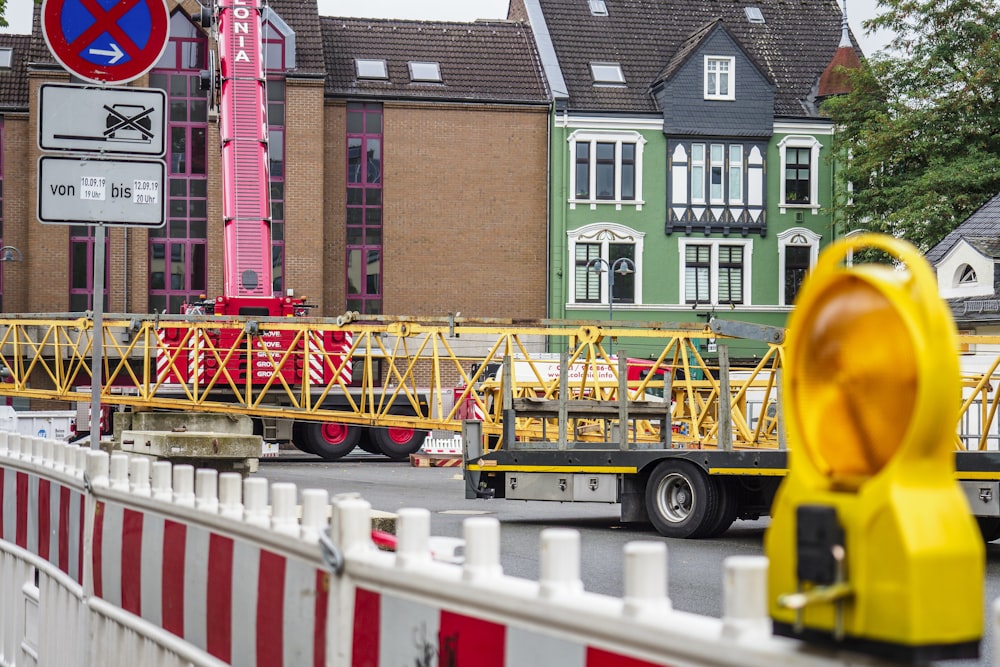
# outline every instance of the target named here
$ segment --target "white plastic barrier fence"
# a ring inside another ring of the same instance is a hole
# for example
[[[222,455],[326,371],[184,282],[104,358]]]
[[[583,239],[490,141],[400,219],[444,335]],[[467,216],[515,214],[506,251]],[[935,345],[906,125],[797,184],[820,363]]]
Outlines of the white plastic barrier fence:
[[[431,559],[430,514],[419,508],[399,511],[397,552],[377,551],[371,540],[370,505],[358,497],[335,497],[331,523],[328,493],[229,474],[98,452],[50,440],[0,432],[0,665],[113,667],[195,665],[394,667],[483,667],[816,666],[889,664],[863,657],[829,652],[771,635],[766,610],[766,559],[736,556],[726,562],[722,620],[673,611],[667,591],[667,554],[663,542],[633,542],[624,548],[625,596],[620,599],[585,592],[580,579],[580,534],[564,528],[542,531],[539,582],[504,576],[500,562],[500,525],[494,518],[472,517],[464,523],[465,563],[456,566]]]
[[[430,431],[421,448],[421,451],[426,454],[435,454],[454,455],[461,454],[463,450],[462,438],[460,434],[443,434],[437,431]]]

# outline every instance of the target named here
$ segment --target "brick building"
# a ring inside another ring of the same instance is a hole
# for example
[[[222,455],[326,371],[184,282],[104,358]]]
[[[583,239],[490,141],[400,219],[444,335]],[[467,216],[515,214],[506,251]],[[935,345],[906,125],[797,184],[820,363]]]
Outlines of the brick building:
[[[546,313],[547,164],[549,97],[529,29],[516,22],[439,23],[320,18],[315,0],[271,0],[264,14],[271,171],[272,253],[275,293],[291,289],[314,305],[314,315],[332,316],[348,310],[396,315],[433,316],[451,312],[490,317],[544,317]],[[161,229],[108,227],[105,307],[108,312],[177,312],[181,302],[223,292],[223,234],[218,123],[198,80],[213,47],[210,34],[193,20],[201,7],[196,0],[185,0],[171,5],[170,44],[155,68],[132,84],[167,91],[167,224]],[[32,35],[0,35],[0,55],[10,55],[10,68],[0,70],[0,116],[2,220],[0,283],[3,312],[77,312],[92,307],[93,229],[86,225],[41,224],[37,219],[38,97],[42,84],[74,82],[47,50],[36,7]]]

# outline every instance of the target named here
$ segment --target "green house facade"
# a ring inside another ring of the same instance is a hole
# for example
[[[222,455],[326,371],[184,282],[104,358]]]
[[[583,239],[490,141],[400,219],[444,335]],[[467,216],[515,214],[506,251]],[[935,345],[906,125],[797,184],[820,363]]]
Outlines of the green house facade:
[[[629,0],[514,0],[510,16],[530,23],[552,93],[549,247],[549,314],[553,318],[703,323],[712,316],[783,327],[803,278],[834,235],[832,207],[835,163],[830,159],[834,125],[818,111],[821,99],[830,92],[830,65],[838,51],[851,51],[850,61],[858,63],[857,51],[835,0],[804,3],[713,1],[708,3]],[[631,341],[628,353],[642,357],[641,341]]]

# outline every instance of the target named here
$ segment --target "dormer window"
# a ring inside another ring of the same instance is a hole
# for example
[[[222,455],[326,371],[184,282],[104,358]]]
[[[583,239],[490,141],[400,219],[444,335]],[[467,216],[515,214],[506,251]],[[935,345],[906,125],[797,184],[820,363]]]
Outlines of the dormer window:
[[[595,85],[625,85],[625,80],[624,75],[620,64],[615,62],[591,62],[590,67]]]
[[[733,78],[735,66],[735,57],[705,56],[704,100],[735,100],[735,87]]]
[[[593,16],[608,16],[608,11],[605,0],[588,0],[590,11]]]
[[[411,81],[415,82],[438,83],[442,81],[439,64],[438,62],[418,62],[412,61],[408,63]]]
[[[976,285],[978,281],[975,269],[970,264],[965,264],[959,269],[958,286]]]
[[[386,61],[379,59],[355,59],[357,77],[360,79],[379,80],[388,80]]]
[[[296,34],[281,17],[271,7],[265,7],[262,16],[263,25],[262,40],[265,70],[270,71],[283,71],[296,68]]]

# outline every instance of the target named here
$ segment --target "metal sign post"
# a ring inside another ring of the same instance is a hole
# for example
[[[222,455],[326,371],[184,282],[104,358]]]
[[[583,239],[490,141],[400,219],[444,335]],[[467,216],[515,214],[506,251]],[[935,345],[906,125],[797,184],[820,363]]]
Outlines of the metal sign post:
[[[98,223],[95,228],[94,266],[93,285],[93,311],[91,409],[91,449],[98,450],[100,446],[101,436],[101,402],[103,359],[103,305],[105,269],[105,245],[106,229],[104,223]]]
[[[165,223],[164,160],[107,160],[106,154],[161,156],[165,154],[165,93],[157,90],[54,85],[41,87],[38,143],[41,150],[70,151],[76,156],[40,156],[38,163],[38,219],[44,223],[71,224],[89,223],[95,226],[92,354],[91,449],[99,449],[101,438],[101,409],[106,225],[158,227]],[[43,0],[41,11],[42,34],[54,58],[69,71],[82,79],[103,85],[130,82],[151,70],[168,46],[170,14],[165,0],[117,0],[111,1]]]

